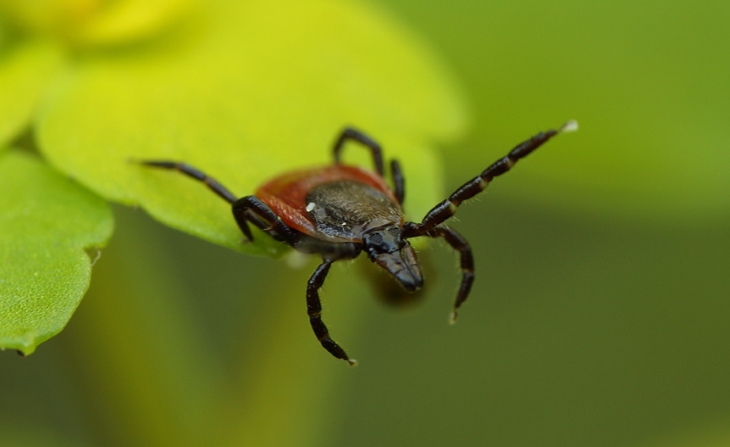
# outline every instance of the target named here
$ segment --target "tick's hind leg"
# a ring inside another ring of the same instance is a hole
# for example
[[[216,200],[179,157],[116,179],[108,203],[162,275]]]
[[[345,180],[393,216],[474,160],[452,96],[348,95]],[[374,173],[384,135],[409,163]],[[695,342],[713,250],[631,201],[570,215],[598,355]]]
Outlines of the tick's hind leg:
[[[348,140],[354,140],[364,145],[369,148],[372,154],[373,160],[377,173],[382,177],[384,173],[384,167],[381,146],[367,135],[360,131],[350,127],[346,127],[339,136],[334,146],[334,158],[335,164],[341,164],[341,152],[345,142]]]
[[[206,186],[223,199],[232,204],[237,200],[237,197],[233,195],[230,191],[213,178],[193,167],[187,164],[179,162],[160,160],[143,160],[134,162],[147,166],[172,170],[176,170],[196,180],[203,182]]]
[[[322,286],[331,266],[333,261],[325,260],[315,271],[308,282],[306,296],[308,314],[313,331],[323,347],[335,357],[347,361],[351,366],[355,366],[357,363],[354,359],[350,359],[345,352],[330,336],[327,328],[321,317],[321,313],[322,309],[318,291]]]

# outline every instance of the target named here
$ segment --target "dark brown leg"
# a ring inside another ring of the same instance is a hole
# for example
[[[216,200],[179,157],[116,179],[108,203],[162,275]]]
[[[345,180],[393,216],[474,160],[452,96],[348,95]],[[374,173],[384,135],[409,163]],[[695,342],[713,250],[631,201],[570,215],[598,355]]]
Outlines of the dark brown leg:
[[[245,220],[261,230],[274,239],[278,241],[284,241],[283,237],[280,236],[273,228],[273,226],[253,212],[250,209],[245,212]],[[240,223],[239,226],[240,229]]]
[[[397,160],[393,159],[390,166],[395,188],[394,192],[399,204],[402,206],[404,201],[405,193],[405,182],[400,165],[400,164]]]
[[[308,281],[306,298],[307,302],[307,308],[311,326],[316,336],[324,348],[334,356],[339,359],[347,361],[351,366],[355,366],[357,363],[354,359],[350,359],[342,348],[330,338],[327,327],[321,318],[321,313],[322,309],[318,291],[322,286],[331,266],[333,261],[328,260],[324,260],[322,264],[318,267]]]
[[[296,237],[296,233],[291,229],[264,203],[256,197],[251,195],[237,200],[233,205],[232,209],[234,217],[241,230],[249,241],[253,241],[253,236],[247,222],[249,221],[262,230],[270,233],[272,230],[284,241],[292,245]]]
[[[447,199],[437,205],[427,213],[420,224],[411,225],[405,230],[406,237],[411,237],[423,235],[455,214],[458,207],[462,202],[481,192],[486,188],[493,178],[503,174],[511,169],[517,161],[527,156],[559,133],[565,131],[572,131],[577,129],[577,122],[570,121],[557,130],[550,130],[546,132],[541,132],[513,148],[508,154],[491,165],[478,176],[467,182],[459,188]]]
[[[384,168],[381,148],[380,145],[367,135],[351,127],[346,127],[339,136],[334,146],[334,158],[335,164],[341,164],[341,157],[340,153],[346,140],[354,140],[368,147],[371,151],[375,167],[377,173],[382,177],[384,173]]]
[[[157,160],[133,161],[151,167],[176,170],[203,183],[216,194],[233,205],[233,214],[241,230],[248,240],[253,240],[252,234],[247,224],[248,221],[278,240],[293,241],[294,233],[262,202],[254,196],[247,196],[238,200],[233,194],[216,180],[188,164],[178,162]]]
[[[134,162],[147,166],[175,170],[206,184],[206,186],[223,199],[232,204],[238,199],[232,193],[213,178],[208,176],[197,169],[187,164],[178,162],[157,160],[143,160]]]
[[[468,297],[474,281],[474,262],[471,248],[465,238],[455,231],[449,228],[442,226],[438,226],[428,232],[428,236],[433,237],[441,237],[454,249],[460,253],[460,265],[462,272],[462,279],[452,312],[449,320],[451,324],[455,324],[458,309]]]

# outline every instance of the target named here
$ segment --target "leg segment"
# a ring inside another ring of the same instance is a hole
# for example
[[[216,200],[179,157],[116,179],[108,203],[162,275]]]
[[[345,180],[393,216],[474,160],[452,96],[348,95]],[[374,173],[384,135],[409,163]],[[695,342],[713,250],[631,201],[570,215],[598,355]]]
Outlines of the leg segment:
[[[273,226],[253,212],[250,209],[245,212],[245,220],[261,230],[277,241],[284,241],[283,237],[280,236],[279,233],[274,230]],[[239,226],[240,229],[240,223]]]
[[[572,131],[577,127],[577,123],[571,120],[558,130],[550,130],[546,132],[541,132],[513,148],[508,154],[491,165],[478,176],[467,182],[459,188],[447,199],[437,205],[427,213],[420,224],[411,225],[406,233],[408,237],[424,235],[430,230],[454,215],[459,205],[464,201],[483,191],[493,178],[503,174],[511,169],[517,161],[525,157],[562,131]]]
[[[175,170],[204,183],[216,194],[233,205],[233,212],[240,229],[248,240],[252,240],[252,234],[247,224],[247,220],[276,239],[288,241],[293,240],[293,233],[264,203],[254,196],[249,196],[239,199],[217,181],[192,166],[179,162],[155,160],[144,160],[137,163],[147,166],[166,169]]]
[[[433,237],[441,237],[454,249],[460,253],[460,265],[462,272],[462,279],[450,318],[450,323],[455,324],[458,309],[467,298],[473,285],[474,277],[474,262],[471,248],[467,241],[457,232],[449,228],[440,225],[428,232],[428,236]]]
[[[232,204],[238,199],[227,189],[216,180],[193,167],[184,163],[170,161],[152,160],[144,160],[136,162],[146,166],[175,170],[206,184],[206,186],[223,199]]]
[[[364,145],[370,149],[376,170],[377,173],[382,177],[384,173],[384,168],[382,155],[382,151],[380,145],[367,135],[351,127],[346,127],[339,136],[334,146],[334,158],[335,164],[341,164],[341,157],[340,153],[346,140],[354,140]]]
[[[405,183],[401,168],[399,163],[397,160],[393,159],[390,166],[395,188],[395,195],[398,202],[402,207],[405,195]]]
[[[325,260],[315,271],[308,282],[306,295],[308,314],[313,331],[323,347],[335,357],[347,361],[352,367],[357,363],[354,359],[350,359],[342,348],[335,342],[331,339],[327,328],[321,318],[321,313],[322,309],[318,291],[322,286],[331,266],[333,261]]]
[[[284,241],[292,245],[296,237],[296,233],[285,224],[266,204],[256,197],[252,195],[246,196],[234,202],[232,209],[234,217],[241,230],[249,241],[253,240],[253,236],[247,222],[249,221],[262,230],[271,233],[272,231]]]

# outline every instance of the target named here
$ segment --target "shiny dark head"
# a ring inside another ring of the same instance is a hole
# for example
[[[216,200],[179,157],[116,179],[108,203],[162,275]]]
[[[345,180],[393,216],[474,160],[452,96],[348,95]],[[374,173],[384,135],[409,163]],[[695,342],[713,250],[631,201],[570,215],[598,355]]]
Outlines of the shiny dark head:
[[[420,289],[423,284],[423,274],[414,250],[408,241],[401,237],[401,229],[396,225],[367,232],[363,237],[366,252],[371,260],[387,271],[408,291],[414,291]]]

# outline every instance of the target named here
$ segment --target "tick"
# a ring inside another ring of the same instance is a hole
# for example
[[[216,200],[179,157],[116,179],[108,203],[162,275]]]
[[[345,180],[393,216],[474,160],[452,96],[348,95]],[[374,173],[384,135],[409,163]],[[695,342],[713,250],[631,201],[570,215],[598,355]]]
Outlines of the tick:
[[[322,309],[319,292],[334,261],[352,259],[365,252],[369,259],[388,272],[408,291],[415,291],[422,287],[424,279],[416,254],[408,240],[415,237],[441,238],[459,253],[462,278],[450,318],[454,323],[459,308],[468,297],[474,281],[474,264],[472,252],[467,240],[443,223],[454,215],[461,204],[484,190],[494,178],[510,170],[516,162],[528,155],[560,132],[577,130],[577,122],[569,121],[559,129],[541,132],[514,147],[507,155],[499,159],[430,210],[419,223],[404,219],[405,180],[399,163],[394,158],[390,163],[393,189],[384,180],[384,163],[380,145],[367,135],[353,128],[345,128],[334,144],[334,164],[284,173],[259,187],[255,194],[239,198],[213,178],[185,163],[161,160],[147,160],[138,162],[146,166],[175,170],[206,184],[208,188],[231,205],[234,219],[248,241],[253,241],[250,223],[271,237],[303,253],[321,255],[322,261],[309,279],[306,290],[307,311],[312,329],[323,347],[336,358],[356,364],[332,338],[321,316]],[[341,163],[343,145],[350,140],[357,142],[369,149],[373,160],[374,171]]]

